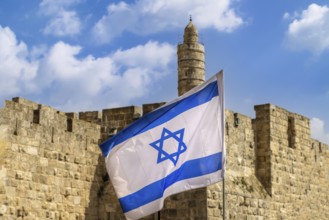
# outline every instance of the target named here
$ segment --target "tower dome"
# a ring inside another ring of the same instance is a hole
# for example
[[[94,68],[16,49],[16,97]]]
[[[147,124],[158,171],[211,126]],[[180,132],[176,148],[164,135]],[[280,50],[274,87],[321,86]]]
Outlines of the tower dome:
[[[186,27],[185,26],[184,35],[184,43],[193,43],[198,42],[198,32],[195,26],[192,22],[192,19],[190,19],[190,21]]]
[[[193,23],[191,17],[188,24],[184,30],[184,43],[177,45],[178,69],[178,92],[179,96],[185,93],[196,86],[202,84],[205,80],[205,71],[204,50],[204,46],[198,42],[198,31],[196,27]]]

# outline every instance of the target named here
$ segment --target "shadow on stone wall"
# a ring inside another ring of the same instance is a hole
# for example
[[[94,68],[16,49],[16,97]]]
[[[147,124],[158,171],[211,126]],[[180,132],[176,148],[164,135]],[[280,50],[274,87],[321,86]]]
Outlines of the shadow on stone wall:
[[[124,220],[125,218],[120,205],[119,201],[117,197],[113,186],[107,174],[103,178],[103,184],[100,189],[98,196],[99,196],[99,208],[98,206],[99,218],[101,220],[113,220],[113,219],[117,220],[121,219]]]
[[[107,216],[102,214],[104,213],[99,212],[101,211],[100,206],[101,206],[100,202],[102,195],[103,197],[105,187],[106,187],[108,180],[108,176],[106,171],[104,157],[100,154],[98,158],[98,162],[96,166],[90,189],[88,198],[89,196],[89,203],[85,211],[85,219],[88,220],[101,220],[110,219],[104,216]]]

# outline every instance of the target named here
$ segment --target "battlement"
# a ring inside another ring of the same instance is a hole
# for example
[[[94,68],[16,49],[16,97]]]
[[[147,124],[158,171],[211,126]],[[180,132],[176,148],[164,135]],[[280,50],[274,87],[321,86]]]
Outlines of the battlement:
[[[255,106],[256,116],[254,121],[255,137],[255,142],[256,146],[255,150],[256,162],[256,175],[265,188],[268,193],[272,196],[278,190],[282,192],[282,186],[287,180],[281,177],[288,175],[286,173],[296,172],[295,170],[301,170],[308,165],[316,163],[310,155],[316,154],[319,158],[319,153],[316,146],[321,146],[321,149],[325,149],[320,157],[324,157],[328,162],[328,146],[311,139],[310,132],[310,121],[307,117],[294,113],[288,111],[284,109],[271,104],[261,105]],[[294,168],[291,168],[291,165],[286,165],[292,163]],[[297,177],[304,179],[301,175]]]
[[[2,117],[2,123],[5,119],[10,126],[11,132],[16,135],[24,134],[24,129],[20,133],[20,128],[29,128],[30,130],[38,126],[52,128],[52,136],[60,130],[64,132],[71,132],[79,134],[83,130],[93,129],[100,130],[102,140],[113,135],[142,116],[165,104],[165,102],[145,104],[142,106],[130,106],[117,108],[105,109],[98,111],[91,111],[75,113],[65,113],[51,107],[47,106],[20,97],[16,97],[9,101],[5,101],[5,107],[1,109]],[[270,156],[279,154],[283,147],[298,150],[304,150],[307,148],[313,150],[317,150],[318,154],[326,154],[328,151],[328,145],[310,138],[310,120],[306,117],[302,115],[290,112],[280,107],[271,104],[255,105],[256,116],[255,120],[250,118],[255,135],[256,159],[256,167],[259,167],[258,174],[263,173],[269,175],[268,166],[264,165],[270,162]],[[231,111],[226,111],[227,123],[232,116],[234,127],[237,127],[241,124],[240,117],[248,117]],[[227,136],[230,132],[230,126],[226,125],[226,130]]]
[[[12,134],[19,135],[26,135],[24,129],[28,128],[30,132],[33,131],[38,132],[37,126],[41,127],[45,130],[51,130],[51,135],[54,141],[55,133],[64,132],[72,132],[78,134],[87,130],[101,130],[101,140],[113,135],[142,116],[165,104],[164,102],[147,104],[141,106],[130,106],[117,108],[105,109],[98,111],[91,111],[75,113],[65,113],[51,107],[47,106],[19,97],[15,97],[10,101],[5,101],[5,107],[1,109],[2,123],[10,125],[10,130]],[[271,104],[255,105],[256,118],[252,119],[248,117],[228,110],[226,114],[227,121],[226,130],[226,134],[229,135],[231,126],[228,126],[228,121],[233,120],[233,127],[241,126],[242,120],[239,119],[246,117],[252,121],[252,128],[254,133],[256,160],[257,173],[262,176],[266,175],[270,175],[269,167],[271,163],[271,156],[281,154],[283,148],[295,150],[310,150],[317,151],[317,154],[326,154],[328,151],[328,145],[315,140],[310,137],[310,120],[306,117],[302,115],[290,112],[280,107]]]
[[[53,142],[57,139],[56,136],[63,133],[71,132],[77,135],[84,133],[87,130],[98,130],[100,129],[98,125],[93,123],[88,123],[82,120],[79,120],[78,113],[65,113],[51,107],[39,104],[23,98],[17,97],[10,101],[5,101],[5,105],[2,111],[2,117],[3,123],[9,125],[9,128],[12,134],[19,136],[23,136],[32,135],[32,133],[37,133],[42,131],[49,133],[49,137]]]
[[[100,125],[102,121],[102,112],[98,111],[88,111],[86,112],[79,112],[79,119],[82,120],[90,122],[97,124],[99,124]]]
[[[159,107],[165,103],[163,102],[159,103],[145,104],[142,107],[138,106],[130,106],[117,108],[105,109],[98,111],[89,111],[76,113],[72,112],[65,113],[51,107],[47,106],[19,97],[16,97],[11,100],[13,101],[5,100],[5,107],[1,109],[3,117],[11,126],[10,128],[13,134],[18,135],[24,135],[24,129],[30,129],[38,126],[50,128],[51,127],[51,137],[54,142],[54,134],[60,131],[71,132],[79,134],[80,130],[86,130],[90,129],[99,130],[101,127],[101,136],[99,141],[102,141],[115,134],[134,121],[138,119],[143,115]]]
[[[278,149],[277,146],[286,147],[293,149],[305,150],[307,149],[314,148],[312,146],[317,144],[323,147],[323,152],[328,151],[328,145],[312,139],[310,133],[311,135],[310,126],[310,119],[302,115],[295,113],[289,111],[283,108],[276,106],[272,104],[255,105],[256,117],[254,121],[256,127],[258,121],[262,124],[257,126],[267,133],[267,136],[259,137],[258,142],[262,142],[269,141],[274,144],[275,148],[272,149],[276,154]]]
[[[27,99],[20,97],[16,97],[12,98],[12,102],[18,103],[24,105],[24,106],[28,106],[34,109],[37,109],[38,108],[40,104],[37,103]],[[7,101],[10,102],[11,102],[11,101]]]

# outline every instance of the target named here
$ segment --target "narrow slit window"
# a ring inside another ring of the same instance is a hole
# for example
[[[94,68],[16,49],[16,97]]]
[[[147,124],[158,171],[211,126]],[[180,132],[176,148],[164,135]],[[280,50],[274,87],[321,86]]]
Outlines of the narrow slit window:
[[[52,127],[52,132],[51,139],[51,143],[54,143],[54,127]]]
[[[68,132],[72,132],[73,130],[73,122],[71,118],[67,119],[67,130]]]
[[[40,111],[41,110],[37,109],[33,111],[33,123],[38,124],[40,124]]]
[[[296,148],[296,136],[295,119],[293,117],[289,117],[288,120],[288,132],[287,130],[288,136],[288,144],[290,148]]]

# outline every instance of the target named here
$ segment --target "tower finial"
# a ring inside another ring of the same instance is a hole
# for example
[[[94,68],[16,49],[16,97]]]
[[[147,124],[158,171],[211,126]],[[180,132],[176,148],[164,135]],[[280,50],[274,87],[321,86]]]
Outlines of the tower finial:
[[[191,23],[192,19],[192,15],[190,15],[190,18],[189,20]]]

